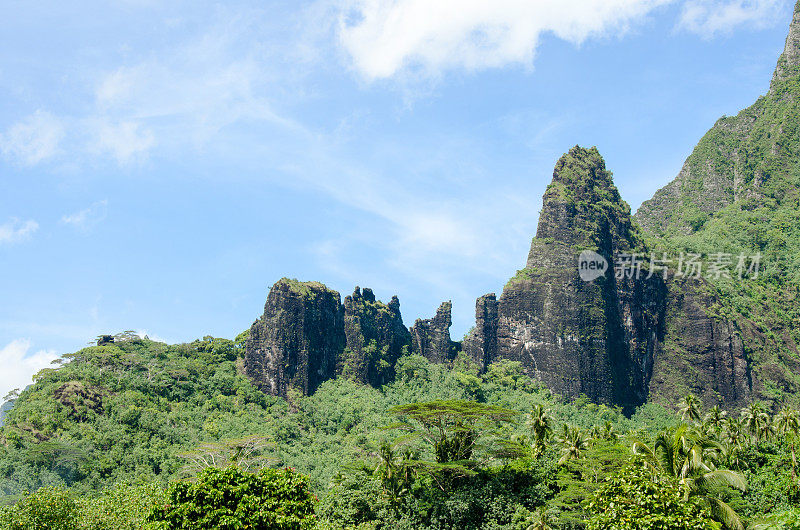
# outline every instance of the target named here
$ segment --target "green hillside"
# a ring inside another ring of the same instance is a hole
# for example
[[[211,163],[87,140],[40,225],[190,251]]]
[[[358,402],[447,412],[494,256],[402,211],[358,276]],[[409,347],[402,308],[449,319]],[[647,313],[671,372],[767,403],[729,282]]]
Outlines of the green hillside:
[[[313,396],[267,397],[240,374],[243,336],[233,341],[208,337],[190,344],[168,345],[123,334],[112,344],[87,348],[69,356],[61,367],[40,372],[34,385],[22,393],[0,432],[0,486],[5,504],[25,499],[0,514],[0,525],[32,520],[44,513],[59,513],[81,528],[141,528],[175,487],[204,468],[234,465],[246,469],[290,467],[311,478],[318,528],[381,528],[390,524],[406,528],[528,528],[543,518],[558,528],[603,528],[601,503],[621,487],[644,488],[646,495],[679,505],[684,518],[711,521],[714,515],[698,498],[687,505],[681,502],[680,486],[668,471],[649,467],[630,450],[635,439],[653,448],[659,433],[681,424],[680,416],[657,405],[645,405],[628,419],[617,410],[582,399],[567,402],[521,373],[518,363],[496,362],[483,376],[467,361],[458,357],[452,368],[431,363],[417,355],[400,359],[397,380],[378,389],[348,380],[328,380]],[[744,418],[709,415],[701,422],[694,410],[683,414],[691,426],[682,436],[708,446],[701,451],[707,466],[736,469],[750,486],[745,493],[726,488],[717,492],[744,520],[791,509],[799,499],[791,468],[792,431],[766,413],[751,432]],[[452,452],[469,432],[468,458],[452,457],[412,434],[425,426],[425,417],[414,410],[447,410],[444,439]],[[385,476],[386,467],[409,470],[402,482],[394,482]],[[660,477],[656,488],[640,482],[649,475]],[[430,402],[434,409],[411,405],[398,412],[393,406]],[[713,528],[709,521],[696,528]],[[238,449],[249,447],[246,458]]]

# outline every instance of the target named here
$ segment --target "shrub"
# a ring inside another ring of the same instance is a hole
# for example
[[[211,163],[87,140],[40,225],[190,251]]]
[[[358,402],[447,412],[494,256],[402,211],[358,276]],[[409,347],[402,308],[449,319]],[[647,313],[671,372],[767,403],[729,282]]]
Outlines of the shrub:
[[[78,503],[69,491],[58,488],[43,488],[27,496],[12,506],[3,508],[0,512],[0,529],[5,530],[78,530]]]
[[[282,470],[264,469],[257,473],[248,473],[233,466],[226,469],[207,468],[198,475],[195,482],[175,482],[170,486],[167,496],[167,503],[154,509],[148,520],[159,524],[162,529],[231,529],[248,528],[254,530],[292,530],[311,529],[314,524],[314,498],[309,489],[308,479],[289,469]]]
[[[630,465],[599,488],[587,503],[587,508],[593,515],[586,530],[600,530],[610,528],[621,530],[706,530],[719,529],[721,525],[711,520],[710,515],[697,499],[685,500],[678,487],[667,478],[657,479],[651,472],[640,467]]]

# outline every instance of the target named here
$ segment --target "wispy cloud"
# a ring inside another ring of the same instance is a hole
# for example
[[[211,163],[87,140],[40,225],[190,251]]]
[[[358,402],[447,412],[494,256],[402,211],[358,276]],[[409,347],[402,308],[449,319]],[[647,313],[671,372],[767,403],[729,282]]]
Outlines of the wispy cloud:
[[[69,225],[81,231],[87,231],[106,218],[108,201],[102,200],[96,202],[84,209],[74,213],[62,216],[61,221],[64,224]]]
[[[25,166],[31,166],[53,157],[58,153],[60,144],[65,134],[64,126],[61,119],[45,111],[38,110],[10,127],[0,135],[0,152],[7,159]]]
[[[254,9],[217,6],[209,24],[202,24],[183,35],[168,47],[145,54],[132,54],[121,63],[81,77],[85,85],[77,87],[85,99],[80,112],[53,111],[59,115],[39,110],[0,133],[0,156],[29,167],[64,154],[69,155],[69,166],[109,161],[123,167],[150,160],[157,153],[182,153],[201,151],[217,141],[225,130],[242,125],[252,126],[266,123],[289,130],[303,127],[275,110],[280,97],[295,97],[296,92],[289,86],[295,62],[304,64],[318,59],[319,51],[311,52],[304,31],[290,32],[285,38],[280,32],[288,32],[271,20],[272,8]]]
[[[719,34],[728,33],[738,27],[745,25],[751,28],[761,28],[775,23],[784,4],[783,0],[688,0],[683,5],[678,27],[700,35],[707,38],[711,38]]]
[[[30,352],[32,342],[27,339],[17,339],[12,341],[0,350],[0,359],[3,369],[0,373],[0,399],[15,388],[23,389],[32,382],[32,377],[43,368],[50,367],[52,361],[60,357],[53,350],[41,350],[34,352]]]
[[[0,245],[6,243],[13,243],[22,241],[30,238],[32,234],[38,230],[39,226],[37,222],[33,220],[22,221],[13,217],[12,219],[0,226]]]
[[[158,147],[190,149],[203,147],[225,128],[238,123],[270,122],[291,128],[294,123],[275,113],[270,97],[275,93],[275,78],[271,75],[269,50],[260,39],[256,27],[260,14],[221,12],[215,24],[166,52],[116,69],[102,75],[94,91],[95,114],[87,123],[95,135],[91,145],[95,152],[111,154],[118,162],[124,164],[142,157]]]
[[[149,152],[156,142],[153,132],[135,121],[121,121],[114,123],[107,119],[89,120],[93,126],[94,136],[89,145],[90,151],[100,155],[109,154],[121,165],[125,165],[146,159]]]
[[[143,338],[147,338],[155,342],[167,343],[168,344],[171,342],[157,335],[153,334],[149,332],[145,329],[140,329],[134,332],[140,337]]]

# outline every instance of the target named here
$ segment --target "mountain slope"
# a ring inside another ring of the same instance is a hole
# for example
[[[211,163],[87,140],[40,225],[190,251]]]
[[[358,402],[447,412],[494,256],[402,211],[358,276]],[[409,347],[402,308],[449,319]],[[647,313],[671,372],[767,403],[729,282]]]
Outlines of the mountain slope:
[[[800,206],[800,6],[797,2],[784,50],[779,59],[768,92],[735,116],[721,118],[703,137],[686,161],[678,176],[642,205],[634,216],[656,248],[677,255],[681,252],[699,253],[707,257],[725,253],[736,263],[739,256],[760,256],[761,265],[758,277],[740,281],[735,278],[711,278],[703,290],[709,301],[703,312],[708,316],[723,316],[734,325],[730,333],[740,337],[754,398],[776,402],[795,401],[800,390],[800,355],[796,346],[800,338]],[[674,368],[673,382],[681,383],[676,377],[686,377],[686,371]],[[685,347],[676,358],[687,362],[691,353]]]

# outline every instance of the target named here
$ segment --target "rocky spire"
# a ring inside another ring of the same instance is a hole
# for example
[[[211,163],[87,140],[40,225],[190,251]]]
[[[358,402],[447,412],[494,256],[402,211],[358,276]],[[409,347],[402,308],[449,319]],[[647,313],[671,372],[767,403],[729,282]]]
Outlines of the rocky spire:
[[[399,299],[395,295],[387,305],[377,300],[371,289],[356,287],[354,292],[341,303],[339,293],[318,282],[304,282],[285,278],[278,281],[270,290],[263,314],[252,326],[245,347],[245,369],[248,376],[258,388],[269,394],[287,396],[291,388],[307,395],[313,393],[320,384],[339,375],[377,387],[393,380],[395,361],[410,348],[411,337],[401,318]],[[449,312],[441,317],[449,321]]]
[[[425,357],[431,362],[440,363],[451,361],[458,352],[460,344],[451,340],[449,328],[452,324],[451,312],[452,308],[452,303],[448,301],[442,303],[437,310],[435,316],[430,319],[417,319],[411,330],[412,344],[412,352]]]
[[[800,0],[795,5],[792,21],[789,28],[789,32],[785,42],[785,48],[779,59],[770,84],[770,91],[773,91],[778,83],[796,75],[800,74]]]
[[[372,289],[356,287],[352,295],[345,297],[344,304],[344,330],[346,337],[346,348],[339,362],[337,373],[363,383],[378,387],[394,379],[394,366],[398,358],[410,347],[411,337],[409,331],[403,324],[398,297],[394,296],[388,304],[377,301]]]
[[[245,349],[245,370],[252,382],[264,392],[285,397],[292,387],[306,395],[313,393],[320,384],[334,376],[338,358],[345,345],[343,312],[339,293],[318,282],[300,282],[294,279],[282,278],[270,289],[263,315],[252,325]]]
[[[481,371],[485,371],[489,364],[495,360],[497,351],[498,307],[498,303],[495,293],[488,293],[476,299],[476,324],[464,339],[463,350],[469,359],[475,362]]]
[[[563,396],[572,398],[585,395],[594,401],[623,406],[628,411],[644,402],[647,395],[647,359],[654,346],[657,324],[645,318],[644,306],[664,301],[651,282],[636,282],[616,279],[613,272],[586,282],[579,275],[578,256],[584,250],[592,250],[611,265],[619,254],[645,251],[637,229],[632,225],[629,206],[622,201],[598,149],[575,146],[556,163],[552,181],[544,196],[537,234],[532,243],[526,267],[506,284],[499,302],[497,334],[497,358],[518,361],[526,372]],[[653,307],[651,312],[656,315],[663,313],[662,307]]]

